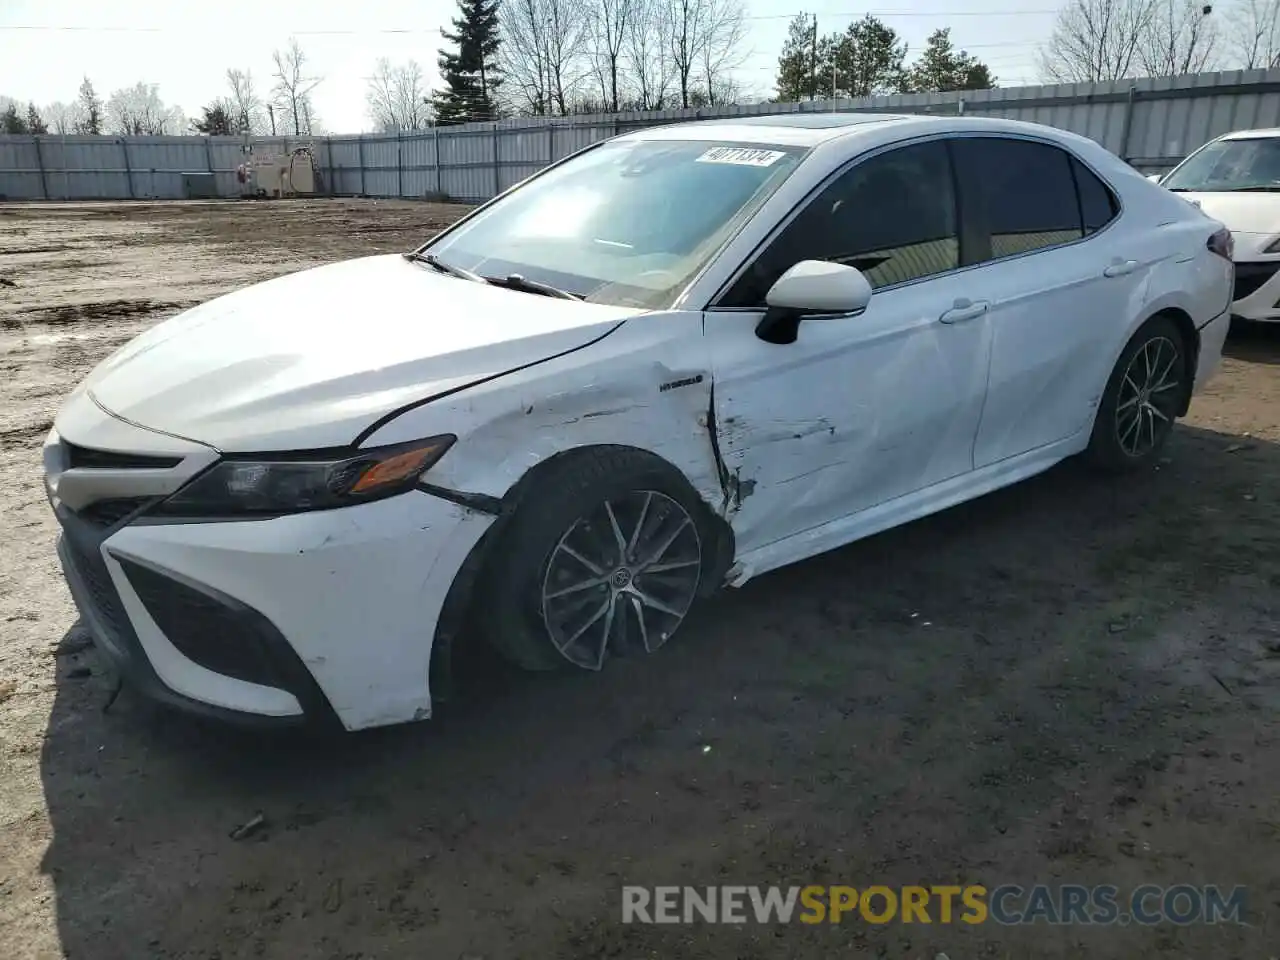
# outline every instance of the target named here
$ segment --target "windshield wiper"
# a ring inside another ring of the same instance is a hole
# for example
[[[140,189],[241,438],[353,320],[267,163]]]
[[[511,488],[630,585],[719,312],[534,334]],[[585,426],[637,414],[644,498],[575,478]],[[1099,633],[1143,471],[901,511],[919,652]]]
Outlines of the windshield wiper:
[[[1229,188],[1226,192],[1280,192],[1280,185],[1272,184],[1274,185],[1259,185],[1233,188]]]
[[[442,261],[434,254],[427,254],[411,251],[401,255],[407,260],[414,262],[422,262],[442,273],[475,282],[486,283],[486,278],[463,268]]]
[[[484,277],[480,278],[489,284],[519,291],[564,299],[583,300],[584,296],[567,291],[548,284],[529,279],[519,274],[509,274],[502,277]]]

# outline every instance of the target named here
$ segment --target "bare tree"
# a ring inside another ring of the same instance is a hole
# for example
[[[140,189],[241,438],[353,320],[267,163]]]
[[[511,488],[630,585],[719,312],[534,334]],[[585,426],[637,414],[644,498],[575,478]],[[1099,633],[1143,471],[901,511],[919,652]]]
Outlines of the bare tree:
[[[315,131],[315,113],[310,94],[323,78],[308,75],[306,55],[295,38],[291,38],[287,50],[275,50],[273,54],[275,84],[273,91],[276,104],[284,115],[292,124],[291,134],[308,135]]]
[[[640,4],[635,0],[596,0],[594,15],[591,19],[590,42],[593,65],[606,111],[617,112],[620,108],[620,73],[623,66],[624,49],[632,26],[632,18],[638,11]]]
[[[1236,62],[1244,69],[1265,69],[1280,66],[1280,0],[1242,0],[1236,4],[1228,18],[1226,30],[1226,44]]]
[[[232,68],[227,71],[227,80],[230,91],[228,108],[231,112],[233,121],[238,131],[256,134],[265,133],[269,128],[265,112],[265,105],[257,92],[255,82],[250,71]]]
[[[188,123],[180,108],[163,103],[159,95],[157,85],[140,82],[133,86],[116,90],[109,97],[106,104],[106,115],[109,128],[112,133],[123,135],[176,135],[187,131]]]
[[[671,56],[671,41],[672,25],[669,0],[634,0],[636,6],[626,33],[626,48],[629,70],[634,86],[635,107],[640,110],[656,110],[665,108],[675,74],[674,63]]]
[[[415,59],[401,65],[394,65],[385,57],[377,61],[374,74],[368,79],[367,96],[369,114],[379,132],[425,129],[429,124],[432,115],[428,105],[429,92],[425,85],[422,67]]]
[[[1051,36],[1040,53],[1040,70],[1047,79],[1057,82],[1097,82],[1114,80],[1132,76],[1141,65],[1139,50],[1153,20],[1158,0],[1070,0],[1060,11]]]
[[[514,112],[540,116],[551,114],[551,103],[546,30],[541,7],[541,0],[505,0],[500,27],[503,39],[499,54],[506,80],[504,94]]]
[[[717,78],[741,63],[745,56],[741,46],[745,36],[745,14],[740,0],[665,0],[670,28],[668,45],[682,108],[692,106],[695,89],[700,86],[703,96],[710,96]]]
[[[82,122],[82,109],[79,103],[67,103],[58,101],[48,104],[41,109],[41,113],[51,133],[61,135],[70,135],[77,132]]]
[[[577,97],[578,90],[589,71],[591,16],[586,0],[511,0],[503,6],[501,57],[507,88],[507,95],[519,112],[566,115]]]
[[[1200,72],[1212,69],[1217,50],[1218,35],[1216,24],[1207,13],[1203,0],[1156,0],[1152,15],[1139,46],[1139,60],[1146,73],[1153,76],[1172,76]]]
[[[681,107],[687,108],[691,105],[690,97],[693,86],[693,71],[698,61],[699,46],[698,42],[699,22],[703,0],[667,0],[669,20],[671,29],[668,39],[670,54],[676,75]]]
[[[737,89],[731,78],[731,72],[742,64],[750,52],[743,47],[746,36],[745,11],[740,0],[706,0],[700,42],[701,80],[705,88],[708,104],[713,105],[730,102]]]

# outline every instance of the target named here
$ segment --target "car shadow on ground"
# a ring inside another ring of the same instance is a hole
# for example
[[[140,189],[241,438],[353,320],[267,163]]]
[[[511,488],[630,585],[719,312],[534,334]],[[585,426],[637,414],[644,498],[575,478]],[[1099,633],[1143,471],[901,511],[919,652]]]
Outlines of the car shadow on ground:
[[[272,958],[645,956],[828,956],[836,948],[870,956],[1033,956],[1148,957],[1174,949],[1201,956],[1237,954],[1260,929],[1095,930],[847,924],[837,927],[636,926],[619,923],[620,884],[1057,882],[1271,882],[1252,847],[1271,813],[1247,810],[1244,798],[1274,794],[1275,754],[1259,748],[1249,773],[1229,758],[1241,744],[1273,744],[1278,684],[1266,642],[1278,619],[1277,512],[1264,491],[1280,490],[1280,446],[1182,426],[1158,471],[1117,480],[1099,478],[1071,462],[1019,486],[772,574],[710,602],[660,656],[613,663],[602,674],[500,678],[428,723],[347,736],[249,735],[153,710],[126,692],[104,713],[110,685],[77,627],[67,635],[40,767],[53,835],[43,865],[56,890],[59,933],[68,958]],[[1231,777],[1232,802],[1192,786],[1170,796],[1168,779],[1191,776],[1199,782]],[[1165,857],[1142,858],[1150,841]]]
[[[1280,322],[1259,323],[1236,320],[1232,324],[1230,337],[1224,345],[1224,356],[1259,364],[1280,365]]]

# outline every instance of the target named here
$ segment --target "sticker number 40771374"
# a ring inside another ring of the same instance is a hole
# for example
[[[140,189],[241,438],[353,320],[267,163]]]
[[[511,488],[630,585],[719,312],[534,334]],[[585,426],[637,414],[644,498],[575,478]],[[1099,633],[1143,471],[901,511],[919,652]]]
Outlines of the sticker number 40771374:
[[[734,147],[716,147],[709,150],[697,158],[697,162],[716,163],[765,167],[770,166],[785,155],[785,152],[761,149]]]

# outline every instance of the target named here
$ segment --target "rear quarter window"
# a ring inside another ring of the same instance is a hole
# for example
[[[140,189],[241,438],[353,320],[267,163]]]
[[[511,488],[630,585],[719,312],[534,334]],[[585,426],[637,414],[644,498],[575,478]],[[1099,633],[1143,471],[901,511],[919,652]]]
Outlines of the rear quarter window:
[[[1083,227],[1086,235],[1096,232],[1111,222],[1119,214],[1119,205],[1115,196],[1107,185],[1082,162],[1073,156],[1072,161],[1072,169],[1078,191]]]

